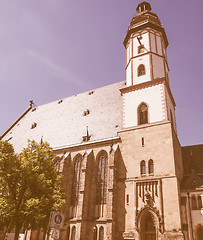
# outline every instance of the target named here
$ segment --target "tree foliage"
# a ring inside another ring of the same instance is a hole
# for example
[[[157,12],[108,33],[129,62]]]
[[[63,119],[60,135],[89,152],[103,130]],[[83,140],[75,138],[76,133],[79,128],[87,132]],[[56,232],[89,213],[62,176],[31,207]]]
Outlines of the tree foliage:
[[[34,141],[28,141],[28,147],[23,149],[23,151],[19,154],[15,154],[12,145],[5,141],[0,141],[0,220],[3,225],[11,228],[15,228],[16,233],[15,239],[18,239],[19,232],[22,227],[36,229],[42,227],[46,228],[49,220],[50,212],[58,210],[64,202],[63,195],[61,191],[61,186],[62,176],[56,171],[56,167],[53,161],[53,152],[48,143],[43,143],[39,144]]]

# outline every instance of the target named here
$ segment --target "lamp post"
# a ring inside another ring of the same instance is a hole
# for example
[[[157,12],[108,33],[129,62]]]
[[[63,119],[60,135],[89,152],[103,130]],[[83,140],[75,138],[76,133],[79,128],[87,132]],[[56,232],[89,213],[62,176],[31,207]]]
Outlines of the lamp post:
[[[93,228],[93,240],[97,240],[97,227],[95,225]]]

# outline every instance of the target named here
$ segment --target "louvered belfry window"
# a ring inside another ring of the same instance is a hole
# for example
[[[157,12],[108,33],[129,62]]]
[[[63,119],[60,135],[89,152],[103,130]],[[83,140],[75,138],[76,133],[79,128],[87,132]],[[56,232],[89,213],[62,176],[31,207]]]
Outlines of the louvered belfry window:
[[[99,155],[98,159],[97,174],[97,182],[96,199],[96,203],[101,205],[106,203],[106,196],[107,178],[107,167],[108,157],[106,152],[104,151],[102,151]]]
[[[139,106],[138,111],[138,124],[143,124],[148,123],[148,108],[146,104],[144,103],[143,103]]]
[[[139,64],[138,70],[138,74],[137,72],[139,78],[140,75],[141,76],[145,75],[146,74],[145,69],[145,67],[142,63],[140,66]]]
[[[80,155],[78,155],[75,160],[74,169],[74,175],[72,189],[72,205],[77,205],[78,201],[79,192],[80,180],[81,174],[82,160],[82,156]]]

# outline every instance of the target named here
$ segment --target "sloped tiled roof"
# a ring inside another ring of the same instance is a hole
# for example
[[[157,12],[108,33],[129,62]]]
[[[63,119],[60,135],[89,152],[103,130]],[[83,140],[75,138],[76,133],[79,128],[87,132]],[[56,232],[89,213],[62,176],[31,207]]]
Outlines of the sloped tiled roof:
[[[182,147],[182,155],[183,161],[184,173],[186,174],[190,174],[191,170],[191,169],[195,169],[197,173],[202,174],[203,174],[203,144],[198,144],[200,145],[195,145]]]
[[[202,189],[203,191],[203,180],[200,176],[199,177],[197,173],[193,172],[188,176],[184,176],[182,181],[181,184],[181,189],[184,190],[192,190],[190,189],[195,190]]]
[[[203,144],[199,144],[201,145],[195,145],[182,147],[182,155],[184,172],[184,176],[181,183],[181,189],[184,190],[194,190],[203,189]]]
[[[37,107],[35,111],[30,110],[27,114],[22,117],[19,122],[18,121],[3,138],[2,140],[6,140],[10,139],[9,142],[12,143],[16,151],[19,152],[22,148],[27,146],[27,139],[33,139],[39,142],[43,137],[43,141],[47,141],[54,148],[82,143],[82,136],[86,135],[87,126],[92,141],[100,140],[108,138],[116,137],[121,127],[121,95],[119,89],[124,85],[124,81],[96,89],[92,91],[83,93],[63,99],[61,103],[57,101],[53,102]],[[84,116],[84,111],[88,110],[90,113]],[[31,127],[33,123],[36,123],[36,127],[32,128]]]

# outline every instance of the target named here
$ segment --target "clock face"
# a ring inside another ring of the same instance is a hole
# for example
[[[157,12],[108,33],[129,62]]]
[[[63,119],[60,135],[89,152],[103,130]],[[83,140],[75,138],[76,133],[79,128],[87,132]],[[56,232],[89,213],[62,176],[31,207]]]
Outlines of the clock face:
[[[143,46],[140,50],[140,54],[141,53],[145,52],[145,48]]]
[[[145,49],[143,45],[141,46],[139,46],[138,49],[138,53],[144,53],[145,51]]]

